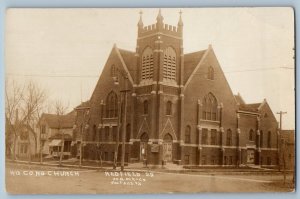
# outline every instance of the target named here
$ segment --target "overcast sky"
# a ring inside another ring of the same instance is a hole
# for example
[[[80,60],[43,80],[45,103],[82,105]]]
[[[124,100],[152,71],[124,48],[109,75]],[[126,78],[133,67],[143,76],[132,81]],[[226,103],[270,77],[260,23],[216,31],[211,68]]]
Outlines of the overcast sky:
[[[143,10],[143,21],[145,26],[155,23],[158,9],[9,9],[6,15],[6,42],[5,46],[6,60],[6,78],[10,81],[15,80],[21,82],[27,81],[31,79],[47,90],[51,100],[61,99],[65,104],[69,103],[70,110],[82,102],[89,99],[92,93],[114,43],[120,48],[135,51],[139,11]],[[210,43],[214,50],[234,94],[239,92],[247,103],[262,102],[265,97],[275,113],[281,110],[289,112],[283,118],[283,128],[294,129],[295,123],[294,90],[294,21],[293,10],[289,8],[218,8],[203,9],[182,9],[182,15],[184,26],[184,49],[185,53],[206,49]],[[177,25],[179,16],[179,9],[164,9],[161,10],[166,24]]]

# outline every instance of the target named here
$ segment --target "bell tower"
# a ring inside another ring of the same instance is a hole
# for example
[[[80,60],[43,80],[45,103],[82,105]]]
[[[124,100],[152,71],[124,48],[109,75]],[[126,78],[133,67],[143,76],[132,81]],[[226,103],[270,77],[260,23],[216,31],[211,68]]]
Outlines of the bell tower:
[[[180,11],[179,20],[177,26],[174,26],[164,23],[164,18],[160,9],[156,18],[156,23],[145,26],[142,19],[142,12],[140,12],[140,18],[137,25],[138,29],[136,52],[136,62],[137,68],[136,72],[135,85],[137,104],[139,110],[145,109],[145,104],[150,110],[148,114],[137,113],[136,118],[139,124],[147,123],[149,127],[147,131],[145,130],[149,136],[149,144],[159,145],[159,152],[155,153],[147,151],[151,162],[155,164],[160,164],[161,160],[167,155],[163,150],[165,144],[170,144],[171,140],[175,141],[181,139],[181,135],[183,118],[182,112],[183,106],[183,49],[183,24]],[[167,143],[163,142],[165,137],[170,138]],[[179,153],[178,146],[174,147],[175,152]],[[174,159],[180,159],[179,155]],[[141,127],[136,129],[142,129]]]
[[[158,14],[156,18],[156,23],[150,25],[144,26],[142,19],[142,12],[140,12],[140,18],[138,24],[138,32],[136,52],[139,57],[138,63],[138,68],[136,76],[138,77],[136,84],[141,86],[146,85],[150,85],[154,83],[158,84],[162,84],[172,86],[177,86],[181,85],[181,55],[183,54],[182,41],[183,28],[183,24],[180,11],[180,16],[179,21],[177,26],[174,26],[164,23],[164,18],[162,15],[160,8]]]

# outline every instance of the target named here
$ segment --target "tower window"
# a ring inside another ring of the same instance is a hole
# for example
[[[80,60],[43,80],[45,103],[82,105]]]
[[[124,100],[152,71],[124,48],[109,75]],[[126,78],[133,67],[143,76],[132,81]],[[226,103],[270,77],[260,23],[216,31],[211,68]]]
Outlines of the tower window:
[[[166,115],[172,115],[172,102],[170,101],[168,101],[166,105]]]
[[[170,47],[168,47],[164,52],[163,72],[163,76],[164,80],[176,80],[176,53],[174,49]]]
[[[209,68],[208,66],[207,78],[211,80],[214,80],[214,70],[212,66],[210,66]]]
[[[142,80],[151,79],[153,78],[153,72],[154,68],[153,59],[153,52],[151,48],[149,47],[147,47],[144,51],[142,57],[142,65],[141,78]]]
[[[217,119],[217,101],[213,94],[210,93],[204,97],[203,102],[203,108],[202,119],[207,120],[211,120],[216,121]]]

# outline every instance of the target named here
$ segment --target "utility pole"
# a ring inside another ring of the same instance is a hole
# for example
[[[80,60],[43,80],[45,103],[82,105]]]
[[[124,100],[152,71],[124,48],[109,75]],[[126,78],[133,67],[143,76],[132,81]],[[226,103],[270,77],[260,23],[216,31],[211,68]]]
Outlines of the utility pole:
[[[283,169],[284,183],[285,185],[286,181],[286,169],[285,154],[286,151],[284,150],[286,149],[285,144],[285,140],[282,141],[284,142],[282,142],[280,138],[280,147],[282,156]],[[279,133],[279,139],[280,137],[281,139],[282,124],[282,116],[283,114],[287,114],[287,112],[279,111],[281,112],[278,112],[276,113],[280,115]],[[280,166],[279,167],[280,169]]]
[[[123,73],[121,72],[120,74],[123,78],[125,81],[125,90],[120,90],[120,93],[124,93],[124,101],[123,122],[121,122],[122,128],[122,145],[121,162],[121,171],[124,171],[125,153],[125,149],[126,133],[126,126],[127,120],[126,122],[127,112],[127,93],[130,92],[130,89],[128,89],[127,80],[128,82],[128,75],[127,73]],[[114,78],[115,84],[118,85],[119,85],[119,81],[118,78]],[[119,117],[121,117],[122,113],[121,111]],[[119,144],[115,145],[118,146],[118,145]],[[121,104],[122,106],[122,103]]]
[[[283,114],[287,114],[287,112],[279,111],[281,112],[278,112],[276,113],[280,115],[280,127],[279,127],[281,132],[282,128],[282,116]]]

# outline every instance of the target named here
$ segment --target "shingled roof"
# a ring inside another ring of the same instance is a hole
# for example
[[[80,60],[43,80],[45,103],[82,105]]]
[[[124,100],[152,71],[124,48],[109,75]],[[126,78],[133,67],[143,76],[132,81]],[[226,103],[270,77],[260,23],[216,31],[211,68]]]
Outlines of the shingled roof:
[[[90,108],[90,101],[89,100],[84,102],[83,102],[74,109],[89,108]]]
[[[73,111],[65,115],[60,115],[44,113],[42,115],[41,120],[47,123],[50,128],[58,129],[59,128],[73,128],[73,126],[75,122],[75,111]]]
[[[128,71],[133,79],[135,79],[135,67],[134,69],[135,64],[133,64],[135,60],[135,52],[130,51],[118,48],[119,51],[124,61],[126,66],[127,66]]]
[[[261,104],[262,103],[254,103],[250,104],[240,104],[239,109],[239,110],[246,111],[254,112],[258,112],[258,109]]]
[[[199,51],[186,54],[184,54],[184,83],[186,83],[186,82],[191,75],[193,71],[194,71],[196,67],[199,63],[207,49],[205,50]]]

